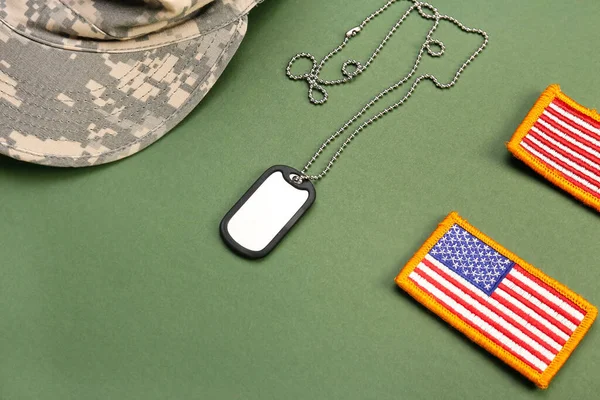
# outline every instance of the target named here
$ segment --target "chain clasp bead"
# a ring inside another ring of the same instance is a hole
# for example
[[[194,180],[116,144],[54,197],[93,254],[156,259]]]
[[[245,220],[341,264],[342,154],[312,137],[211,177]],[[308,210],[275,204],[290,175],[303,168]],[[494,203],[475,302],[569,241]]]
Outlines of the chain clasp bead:
[[[350,30],[345,34],[346,38],[351,38],[355,36],[362,31],[360,26],[357,27],[355,27]]]

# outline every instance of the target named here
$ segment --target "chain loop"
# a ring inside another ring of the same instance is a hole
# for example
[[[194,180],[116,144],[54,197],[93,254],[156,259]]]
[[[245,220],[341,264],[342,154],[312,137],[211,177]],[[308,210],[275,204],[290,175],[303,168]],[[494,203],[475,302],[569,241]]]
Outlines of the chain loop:
[[[335,80],[326,80],[319,77],[320,73],[327,61],[346,47],[350,40],[363,30],[365,26],[399,0],[388,0],[387,3],[365,18],[361,24],[347,32],[341,44],[328,53],[319,63],[311,53],[299,53],[292,58],[286,67],[286,74],[292,80],[306,80],[309,86],[308,97],[312,104],[319,105],[323,104],[330,98],[325,86],[345,84],[349,82],[365,72],[397,30],[415,9],[422,18],[434,21],[432,28],[428,32],[425,41],[419,50],[413,68],[406,76],[380,93],[364,105],[362,109],[351,118],[324,142],[305,165],[301,172],[300,182],[305,180],[316,181],[322,179],[330,170],[335,162],[350,143],[359,133],[379,119],[403,105],[415,91],[420,82],[429,79],[438,89],[448,89],[454,86],[464,71],[487,46],[489,42],[489,34],[481,29],[469,28],[456,19],[447,15],[440,14],[436,8],[428,3],[415,0],[410,0],[413,4],[394,25],[366,62],[363,64],[356,60],[350,59],[344,62],[341,69],[343,78]],[[331,158],[325,168],[317,175],[308,175],[308,171],[330,143],[334,141],[379,101],[388,94],[408,82],[416,73],[425,52],[433,57],[439,57],[443,55],[446,49],[443,42],[432,37],[442,20],[450,22],[466,33],[477,34],[483,37],[483,41],[479,48],[461,65],[450,82],[442,83],[434,75],[424,74],[417,77],[403,98],[397,102],[385,108],[358,126],[345,140]],[[302,57],[312,62],[311,70],[307,73],[296,75],[292,74],[291,70],[294,63]],[[313,96],[316,90],[323,96],[317,99]],[[353,66],[356,70],[348,71],[348,66]],[[440,47],[437,51],[430,46]]]

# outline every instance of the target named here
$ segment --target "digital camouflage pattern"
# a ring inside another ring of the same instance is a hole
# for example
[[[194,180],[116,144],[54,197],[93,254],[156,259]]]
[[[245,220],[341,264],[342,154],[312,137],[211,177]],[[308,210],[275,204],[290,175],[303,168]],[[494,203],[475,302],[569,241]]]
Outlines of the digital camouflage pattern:
[[[129,156],[148,146],[168,132],[194,108],[212,87],[240,44],[247,28],[247,14],[258,0],[16,0],[0,0],[0,119],[0,153],[25,161],[60,167],[80,167],[102,164]]]

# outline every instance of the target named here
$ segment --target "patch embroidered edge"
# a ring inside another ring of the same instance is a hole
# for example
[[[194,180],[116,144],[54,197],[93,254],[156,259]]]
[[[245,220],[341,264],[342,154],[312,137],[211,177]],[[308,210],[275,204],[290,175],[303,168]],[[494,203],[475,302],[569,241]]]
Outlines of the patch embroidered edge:
[[[545,165],[520,145],[522,139],[526,136],[547,107],[557,98],[561,100],[576,110],[600,122],[600,114],[595,110],[584,107],[563,93],[558,84],[553,84],[548,87],[540,96],[524,120],[514,133],[511,139],[507,144],[507,148],[511,153],[549,181],[560,188],[569,193],[587,205],[600,211],[600,199],[571,183],[556,170]]]
[[[566,361],[583,338],[587,333],[597,316],[598,311],[596,307],[561,283],[553,279],[502,246],[460,217],[457,212],[451,212],[441,223],[415,254],[401,270],[395,280],[396,284],[417,301],[483,348],[519,372],[541,389],[547,388],[550,382]],[[409,275],[416,269],[420,262],[433,247],[449,230],[455,223],[504,256],[508,258],[570,300],[587,313],[575,331],[544,372],[540,373],[495,343],[453,314],[445,307],[431,296],[425,292],[409,279]]]

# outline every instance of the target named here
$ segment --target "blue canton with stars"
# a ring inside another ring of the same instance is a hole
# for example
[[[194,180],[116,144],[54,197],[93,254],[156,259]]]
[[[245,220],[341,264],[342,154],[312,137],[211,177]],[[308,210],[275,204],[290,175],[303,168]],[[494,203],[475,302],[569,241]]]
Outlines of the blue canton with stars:
[[[489,295],[493,292],[500,282],[513,267],[514,263],[474,236],[461,227],[455,224],[450,229],[437,243],[428,254],[452,270]]]

